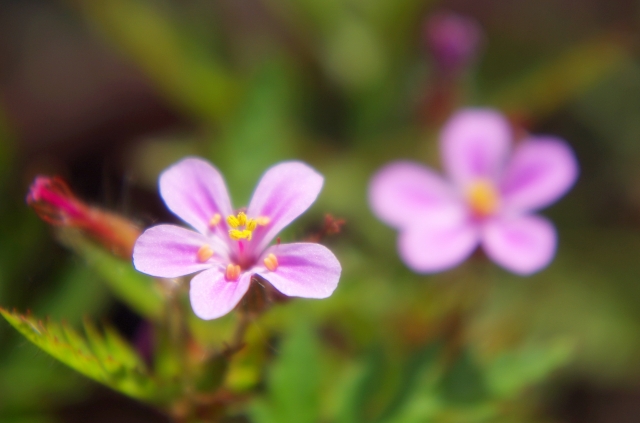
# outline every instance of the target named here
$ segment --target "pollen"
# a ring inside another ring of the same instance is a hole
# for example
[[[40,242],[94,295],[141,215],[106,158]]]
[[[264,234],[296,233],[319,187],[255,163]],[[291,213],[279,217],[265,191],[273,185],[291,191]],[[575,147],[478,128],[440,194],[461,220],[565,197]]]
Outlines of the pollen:
[[[226,220],[231,229],[229,231],[229,235],[232,240],[237,241],[244,239],[251,241],[253,232],[258,226],[266,226],[270,221],[269,217],[261,216],[255,219],[248,218],[244,212],[239,212],[237,216],[229,215]]]
[[[196,254],[197,260],[202,263],[205,262],[211,258],[214,254],[214,252],[210,246],[206,244],[203,244],[199,249]]]
[[[273,272],[277,269],[279,264],[277,259],[275,255],[271,253],[264,260],[264,264],[267,269],[272,272]]]
[[[240,275],[241,271],[241,269],[239,265],[233,264],[231,263],[227,265],[227,266],[225,274],[225,278],[229,281],[237,281]]]
[[[213,215],[209,222],[209,226],[212,230],[214,228],[220,223],[221,219],[221,215],[217,213]]]
[[[485,180],[478,180],[471,184],[467,192],[467,200],[472,211],[477,217],[486,217],[492,215],[497,210],[499,203],[499,194],[492,182]]]

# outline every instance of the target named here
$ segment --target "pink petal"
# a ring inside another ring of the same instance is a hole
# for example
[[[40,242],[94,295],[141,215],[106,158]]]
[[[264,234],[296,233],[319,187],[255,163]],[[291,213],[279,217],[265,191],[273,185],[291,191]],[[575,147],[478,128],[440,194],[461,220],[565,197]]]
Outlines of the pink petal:
[[[497,180],[501,174],[509,149],[512,135],[508,121],[500,114],[490,109],[469,109],[456,113],[446,124],[441,135],[441,148],[444,168],[457,185],[463,187],[474,180],[481,179]]]
[[[227,281],[222,270],[217,268],[213,268],[197,274],[191,281],[190,288],[190,301],[195,314],[202,319],[208,320],[218,318],[232,311],[242,298],[247,291],[251,280],[251,274],[247,272],[243,273],[237,281]]]
[[[285,295],[308,298],[325,298],[331,295],[337,286],[341,271],[341,266],[334,254],[328,249],[320,244],[310,243],[291,243],[272,246],[264,252],[263,258],[270,254],[275,254],[279,265],[275,271],[269,271],[264,267],[256,272],[268,281],[277,289]]]
[[[403,228],[409,225],[413,225],[416,219],[429,220],[448,219],[460,204],[454,196],[451,186],[432,170],[422,165],[406,161],[392,163],[379,170],[372,178],[369,188],[369,202],[374,213],[378,218],[391,226],[398,228]]]
[[[486,223],[483,229],[482,240],[483,247],[487,255],[499,265],[516,274],[527,275],[540,270],[548,265],[554,256],[556,247],[556,233],[552,223],[538,216],[530,215],[511,218],[496,219]]]
[[[301,162],[285,162],[269,168],[259,182],[254,192],[247,211],[247,215],[252,218],[261,217],[269,217],[270,223],[266,226],[257,228],[254,233],[252,243],[256,251],[260,251],[265,248],[274,237],[285,227],[306,210],[316,199],[323,185],[323,177],[309,166]]]
[[[532,138],[522,144],[517,148],[505,173],[501,189],[504,204],[506,208],[519,211],[529,211],[539,209],[547,206],[554,202],[567,192],[576,181],[578,174],[578,163],[572,150],[563,140],[548,137],[546,138]]]
[[[426,221],[419,225],[407,228],[401,231],[398,242],[399,255],[408,267],[419,273],[431,273],[443,271],[454,267],[466,259],[474,250],[477,246],[479,241],[479,230],[471,221],[457,219],[457,222],[450,222],[446,225],[436,225]]]
[[[172,212],[201,233],[206,234],[210,232],[209,223],[214,214],[220,214],[223,221],[229,215],[233,213],[231,204],[224,179],[217,169],[206,161],[198,158],[186,158],[168,168],[161,174],[159,183],[161,196],[168,207]],[[217,231],[223,231],[223,225],[219,225]]]
[[[210,239],[194,231],[171,225],[159,225],[148,229],[135,242],[133,253],[133,265],[139,271],[154,276],[168,278],[186,275],[209,268],[220,259],[220,254],[216,250],[216,246],[212,244]],[[210,245],[214,252],[214,257],[204,263],[197,261],[197,252],[205,244]]]

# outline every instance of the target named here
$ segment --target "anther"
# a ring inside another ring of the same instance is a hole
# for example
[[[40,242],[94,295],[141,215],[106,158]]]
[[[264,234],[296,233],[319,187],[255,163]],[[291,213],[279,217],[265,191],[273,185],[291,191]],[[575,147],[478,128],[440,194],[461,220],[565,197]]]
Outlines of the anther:
[[[201,246],[197,252],[196,256],[198,261],[202,263],[207,261],[209,259],[214,255],[214,252],[209,245],[205,244]]]
[[[272,272],[276,270],[277,269],[279,264],[277,259],[275,255],[271,253],[264,260],[265,267],[270,271]]]
[[[226,269],[225,276],[228,281],[237,281],[240,275],[241,269],[239,265],[236,265],[232,263],[228,264]]]
[[[227,222],[231,228],[238,228],[240,225],[240,223],[237,217],[232,215],[231,215],[227,217]]]
[[[221,215],[217,213],[213,215],[209,222],[209,227],[213,229],[214,228],[220,223],[221,219]]]
[[[239,212],[237,216],[237,219],[239,223],[239,225],[244,226],[246,225],[247,221],[247,217],[245,213],[243,212]]]
[[[259,226],[265,226],[269,224],[270,222],[270,218],[265,216],[261,216],[254,219]]]

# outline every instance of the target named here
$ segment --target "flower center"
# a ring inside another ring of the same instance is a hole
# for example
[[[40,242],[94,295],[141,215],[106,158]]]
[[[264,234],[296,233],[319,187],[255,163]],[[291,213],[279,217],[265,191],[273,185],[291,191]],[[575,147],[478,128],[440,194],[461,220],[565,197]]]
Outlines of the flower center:
[[[492,215],[497,210],[499,203],[499,194],[494,185],[488,180],[481,179],[473,182],[468,188],[466,197],[473,214],[479,217],[486,217]]]
[[[270,218],[262,216],[254,219],[248,218],[244,212],[239,212],[237,216],[231,215],[227,217],[227,223],[232,229],[229,230],[229,235],[231,239],[237,241],[243,239],[251,240],[253,231],[259,226],[265,226],[270,222]]]

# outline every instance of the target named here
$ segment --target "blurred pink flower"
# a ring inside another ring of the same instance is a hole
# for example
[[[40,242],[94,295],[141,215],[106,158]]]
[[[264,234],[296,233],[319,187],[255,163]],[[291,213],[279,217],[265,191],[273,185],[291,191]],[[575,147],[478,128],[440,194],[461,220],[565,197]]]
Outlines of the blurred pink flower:
[[[424,30],[425,41],[434,58],[437,65],[441,71],[458,71],[463,69],[475,59],[482,39],[482,30],[480,26],[474,19],[451,12],[442,11],[432,14],[425,23]]]
[[[485,252],[493,261],[514,273],[525,275],[538,271],[548,265],[554,256],[557,242],[554,226],[547,220],[532,213],[553,203],[568,191],[577,179],[578,165],[572,149],[561,139],[550,136],[529,137],[510,152],[512,135],[509,124],[502,115],[495,111],[484,109],[467,109],[457,113],[446,123],[440,138],[443,165],[449,180],[444,179],[428,167],[409,161],[394,162],[379,170],[370,183],[369,198],[374,214],[387,224],[399,230],[399,253],[404,262],[416,272],[426,273],[442,271],[454,267],[465,259],[481,244]]]
[[[323,177],[310,167],[300,162],[283,162],[267,170],[260,180],[246,211],[234,212],[224,180],[218,170],[209,163],[199,158],[187,158],[166,169],[161,175],[159,183],[160,193],[166,205],[174,214],[193,227],[195,231],[172,225],[159,225],[146,230],[136,242],[133,255],[134,266],[140,271],[158,277],[172,278],[198,272],[191,280],[190,297],[192,307],[196,315],[203,319],[213,319],[228,313],[237,305],[249,288],[252,275],[258,274],[285,295],[312,298],[324,298],[331,295],[338,283],[341,267],[334,254],[325,247],[315,243],[298,243],[269,245],[279,232],[301,214],[314,202],[323,184]]]

